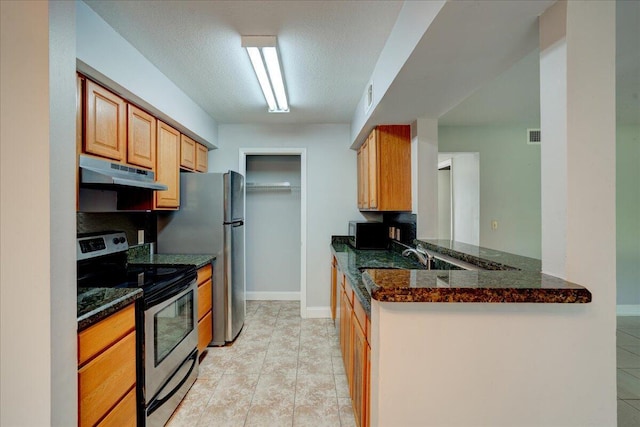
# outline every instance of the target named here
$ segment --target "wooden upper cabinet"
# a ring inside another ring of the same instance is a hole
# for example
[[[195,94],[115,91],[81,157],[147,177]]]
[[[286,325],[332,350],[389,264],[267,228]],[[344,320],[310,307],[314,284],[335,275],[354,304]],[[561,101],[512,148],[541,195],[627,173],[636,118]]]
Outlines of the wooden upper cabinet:
[[[196,171],[201,172],[207,172],[208,168],[208,152],[207,147],[201,144],[196,144]]]
[[[124,162],[126,158],[126,138],[127,134],[126,109],[126,103],[123,99],[89,80],[86,80],[85,91],[85,129],[84,152]]]
[[[376,135],[376,131],[373,131],[368,138],[368,161],[367,165],[368,179],[368,209],[376,209],[378,206],[378,153],[377,149],[378,147]]]
[[[360,148],[359,153],[358,194],[358,205],[360,210],[383,211],[411,211],[411,138],[409,125],[382,125],[375,128]]]
[[[157,142],[156,181],[166,185],[169,187],[167,191],[155,191],[155,199],[154,208],[158,209],[175,209],[179,208],[180,196],[180,175],[179,171],[180,147],[180,132],[159,120],[157,122]]]
[[[127,104],[128,120],[127,163],[150,169],[155,169],[156,155],[156,119],[149,114],[133,105]]]
[[[187,136],[185,135],[181,135],[180,162],[180,166],[187,169],[191,170],[195,170],[196,166],[196,147],[197,143]]]

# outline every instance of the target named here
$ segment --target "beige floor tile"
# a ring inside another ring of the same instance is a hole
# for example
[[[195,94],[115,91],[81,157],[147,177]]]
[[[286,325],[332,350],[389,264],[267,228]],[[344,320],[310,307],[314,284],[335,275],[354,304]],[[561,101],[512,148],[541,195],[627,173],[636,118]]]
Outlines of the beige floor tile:
[[[333,375],[333,365],[330,356],[319,354],[314,357],[312,356],[305,356],[300,352],[298,363],[298,375],[302,375],[329,374]]]
[[[617,348],[616,351],[617,361],[616,366],[619,368],[640,368],[640,356],[629,351],[621,348]]]
[[[338,401],[339,412],[341,427],[356,427],[356,424],[353,409],[352,403],[350,398],[340,398],[339,396]]]
[[[310,405],[317,404],[326,400],[327,399],[337,399],[335,380],[333,374],[316,374],[314,375],[297,375],[295,402],[296,406],[301,405]]]
[[[197,425],[200,418],[216,387],[218,381],[211,381],[198,378],[174,413],[172,417],[167,424],[168,427],[191,427]]]
[[[259,377],[259,374],[241,375],[231,375],[225,374],[219,382],[217,387],[210,399],[210,405],[244,405],[248,407],[251,402]]]
[[[233,359],[228,362],[227,367],[225,371],[225,375],[230,374],[234,375],[249,374],[256,374],[260,372],[262,368],[266,354],[266,351],[259,351],[254,353],[250,352],[246,352],[238,353]]]
[[[333,371],[334,375],[343,375],[345,374],[345,370],[344,363],[342,356],[341,355],[339,356],[331,356],[332,363],[333,367]]]
[[[311,404],[296,404],[294,411],[293,422],[293,427],[333,427],[340,426],[340,420],[338,404],[336,398],[326,398]]]
[[[636,427],[640,425],[640,410],[637,409],[623,400],[617,400],[618,408],[618,412],[617,416],[618,422],[618,427]]]
[[[273,354],[268,352],[261,371],[261,375],[271,375],[275,374],[288,377],[292,377],[295,379],[297,372],[298,359],[297,356],[286,353],[281,354],[277,353]]]
[[[249,404],[241,405],[232,402],[225,404],[218,404],[208,405],[205,409],[197,425],[205,427],[215,426],[218,427],[244,427],[249,409]]]
[[[256,387],[251,404],[254,405],[270,405],[274,407],[281,407],[292,408],[294,403],[296,382],[296,377],[274,374],[261,374]]]
[[[637,377],[626,371],[622,369],[617,369],[617,397],[620,399],[640,399],[640,378]]]
[[[247,416],[245,427],[291,427],[293,420],[293,404],[285,408],[268,404],[261,404],[253,405],[253,403]]]
[[[335,381],[337,397],[340,398],[350,398],[350,394],[348,382],[346,374],[338,374],[333,376]]]

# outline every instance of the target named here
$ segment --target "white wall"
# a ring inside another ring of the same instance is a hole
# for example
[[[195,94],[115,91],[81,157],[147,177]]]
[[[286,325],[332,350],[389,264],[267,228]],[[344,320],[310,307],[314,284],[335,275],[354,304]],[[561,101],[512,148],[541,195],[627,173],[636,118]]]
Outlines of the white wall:
[[[481,205],[480,188],[480,157],[478,153],[447,153],[443,155],[450,158],[452,163],[452,172],[451,179],[452,183],[453,207],[453,218],[454,240],[472,245],[481,246],[480,241],[480,232],[479,228],[480,222]]]
[[[480,188],[480,227],[479,232],[480,246],[496,249],[525,256],[540,258],[541,254],[540,157],[540,145],[526,145],[526,126],[440,126],[439,131],[439,152],[478,152],[480,156],[479,184]],[[491,230],[491,220],[498,220],[498,230]],[[454,165],[454,187],[456,184]],[[454,212],[458,210],[454,205]],[[538,125],[532,124],[532,128]],[[458,236],[456,228],[456,240]]]
[[[220,149],[210,152],[210,171],[221,172],[230,169],[239,170],[239,148],[257,148],[274,147],[307,148],[307,308],[325,309],[328,316],[330,272],[330,235],[345,235],[347,231],[347,224],[350,219],[361,217],[357,209],[356,152],[349,149],[349,124],[328,124],[324,125],[220,125],[219,130]]]
[[[52,369],[51,392],[52,401],[51,426],[75,425],[77,414],[77,352],[76,261],[76,139],[76,110],[75,5],[73,1],[49,2],[50,38],[49,42],[50,108],[49,150],[50,156],[50,204],[51,241],[50,246],[51,270],[51,363]]]
[[[451,240],[451,227],[452,223],[451,210],[452,201],[451,186],[451,169],[437,171],[438,173],[438,239],[442,239]]]
[[[73,29],[73,3],[62,2],[51,5],[47,2],[0,2],[1,29],[0,86],[2,111],[0,131],[0,250],[2,258],[0,273],[0,425],[12,426],[76,425],[75,274],[75,215],[74,167],[68,168],[75,160],[75,80],[72,67],[71,75],[66,75],[70,63],[75,64]],[[54,109],[50,96],[57,96]],[[55,186],[55,194],[49,190]]]
[[[632,312],[636,315],[640,315],[640,248],[640,126],[627,125],[629,126],[618,126],[616,136],[617,144],[616,193],[616,227],[617,297],[617,305],[635,306]]]
[[[192,100],[127,41],[111,27],[84,2],[76,1],[76,18],[78,70],[90,76],[189,136],[206,145],[213,147],[217,145],[217,123],[198,105]]]
[[[248,190],[246,196],[246,209],[245,228],[247,273],[246,278],[247,299],[300,299],[300,264],[301,242],[300,229],[301,195],[300,186],[301,160],[299,155],[284,156],[260,155],[249,155],[246,162],[246,182],[260,184],[290,182],[292,190]]]
[[[373,83],[373,102],[369,110],[365,112],[365,107],[366,94],[363,87],[363,95],[354,113],[351,123],[351,136],[349,141],[355,147],[360,145],[364,138],[377,123],[372,123],[370,119],[375,111],[377,106],[422,37],[444,5],[446,1],[439,0],[426,2],[404,2],[395,24],[379,57],[370,79]]]

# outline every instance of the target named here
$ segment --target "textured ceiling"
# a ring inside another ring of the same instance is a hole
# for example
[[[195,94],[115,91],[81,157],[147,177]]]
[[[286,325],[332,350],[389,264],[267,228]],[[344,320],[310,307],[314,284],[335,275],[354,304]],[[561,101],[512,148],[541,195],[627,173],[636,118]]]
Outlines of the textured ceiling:
[[[399,1],[87,1],[94,10],[219,123],[349,123],[403,3]],[[526,123],[539,120],[539,73],[537,61],[537,17],[553,0],[510,2],[484,0],[477,2],[452,2],[447,4],[433,27],[429,29],[395,80],[367,126],[378,123],[409,122],[418,117],[438,117],[444,125],[476,125]],[[640,123],[640,2],[617,0],[617,105],[618,123]],[[247,56],[240,46],[241,35],[277,35],[291,104],[291,114],[269,114]]]
[[[380,52],[397,18],[403,2],[395,1],[85,1],[89,6],[219,123],[349,123],[371,75]],[[262,94],[246,53],[241,47],[241,35],[277,35],[291,108],[289,114],[269,114]]]

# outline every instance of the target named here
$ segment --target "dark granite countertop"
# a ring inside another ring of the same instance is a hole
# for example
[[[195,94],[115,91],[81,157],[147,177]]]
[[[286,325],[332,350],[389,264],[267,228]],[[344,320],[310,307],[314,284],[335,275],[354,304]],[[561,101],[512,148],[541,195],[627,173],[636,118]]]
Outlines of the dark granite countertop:
[[[79,288],[77,292],[77,312],[78,332],[83,330],[125,307],[143,295],[142,290],[137,288]]]
[[[442,254],[446,255],[477,265],[482,268],[490,270],[512,270],[541,271],[541,260],[491,249],[448,240],[424,239],[417,239],[416,242],[422,242],[424,247],[428,250],[430,249]]]
[[[190,265],[195,265],[198,269],[215,260],[215,256],[202,254],[148,254],[146,255],[138,255],[129,258],[128,262],[131,264],[167,264]]]
[[[584,287],[540,272],[540,260],[448,241],[422,240],[427,249],[493,270],[472,271],[462,270],[424,270],[418,265],[396,252],[387,250],[357,250],[350,246],[343,236],[333,236],[331,247],[341,271],[345,273],[365,310],[370,313],[370,298],[385,302],[445,302],[524,303],[587,303],[591,301],[591,293]]]
[[[151,245],[147,243],[139,245],[130,246],[128,252],[128,264],[166,264],[189,265],[194,265],[198,268],[200,268],[216,259],[215,255],[205,254],[151,254]]]

